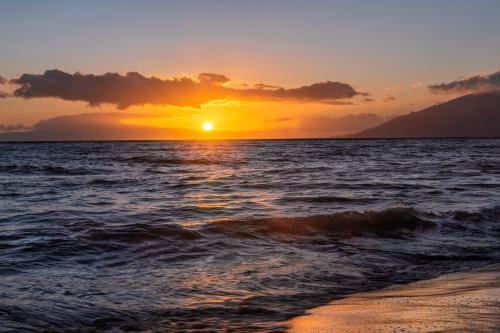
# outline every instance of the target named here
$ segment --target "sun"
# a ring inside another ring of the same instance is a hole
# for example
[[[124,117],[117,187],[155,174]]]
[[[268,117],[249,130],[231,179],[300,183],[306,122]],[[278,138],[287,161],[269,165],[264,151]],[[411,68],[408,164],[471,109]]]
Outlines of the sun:
[[[203,122],[202,128],[203,130],[209,132],[207,131],[212,131],[213,129],[213,124],[210,122],[205,122],[204,124]]]

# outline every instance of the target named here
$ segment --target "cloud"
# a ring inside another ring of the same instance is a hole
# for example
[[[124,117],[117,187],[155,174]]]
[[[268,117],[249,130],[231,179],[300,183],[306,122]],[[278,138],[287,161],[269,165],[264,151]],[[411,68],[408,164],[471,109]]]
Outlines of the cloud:
[[[455,93],[473,93],[482,92],[500,89],[500,71],[491,74],[485,75],[476,75],[468,78],[462,79],[457,80],[446,83],[437,84],[428,86],[429,90],[434,93],[454,94]]]
[[[22,124],[0,124],[0,132],[6,132],[21,131],[31,129]]]
[[[281,87],[274,85],[267,84],[263,83],[256,83],[258,84],[254,84],[254,88],[259,89],[280,89]]]
[[[220,74],[208,73],[202,73],[197,76],[197,77],[200,82],[204,83],[223,84],[229,82],[230,80],[229,78],[225,76]]]
[[[383,102],[388,102],[396,100],[396,97],[392,95],[386,93],[383,98],[382,101]]]
[[[255,88],[232,88],[223,85],[229,82],[229,78],[221,74],[203,73],[194,78],[187,77],[164,79],[153,77],[146,77],[136,72],[130,72],[124,75],[113,73],[108,73],[101,75],[75,73],[71,74],[55,69],[48,70],[43,74],[24,74],[20,77],[9,82],[20,86],[14,91],[13,96],[25,98],[50,97],[73,101],[84,101],[91,105],[110,104],[116,105],[120,109],[125,109],[131,106],[148,104],[198,107],[211,101],[226,99],[255,101],[310,102],[336,105],[349,103],[340,99],[349,99],[359,95],[364,96],[369,95],[357,91],[347,83],[327,81],[291,89],[265,85],[260,85]]]
[[[9,96],[9,94],[5,92],[0,90],[0,99],[1,99],[5,98]],[[3,85],[7,83],[7,81],[4,77],[0,76],[0,85]]]

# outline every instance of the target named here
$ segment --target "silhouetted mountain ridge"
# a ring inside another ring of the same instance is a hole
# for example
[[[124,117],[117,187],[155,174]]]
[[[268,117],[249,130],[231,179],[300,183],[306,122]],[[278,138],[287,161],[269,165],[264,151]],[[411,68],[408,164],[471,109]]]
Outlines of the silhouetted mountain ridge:
[[[432,106],[423,110],[400,116],[382,124],[372,128],[350,136],[356,138],[405,138],[444,137],[500,137],[500,92],[489,92],[487,93],[466,95],[441,104]]]

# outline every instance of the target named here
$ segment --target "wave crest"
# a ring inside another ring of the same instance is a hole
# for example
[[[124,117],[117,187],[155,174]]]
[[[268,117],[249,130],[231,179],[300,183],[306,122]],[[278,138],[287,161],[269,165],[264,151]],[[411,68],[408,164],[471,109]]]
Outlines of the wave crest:
[[[306,217],[267,218],[244,220],[227,220],[212,223],[205,228],[208,232],[224,233],[242,237],[257,237],[277,235],[304,236],[316,236],[351,237],[372,234],[384,237],[403,237],[409,232],[414,232],[432,228],[436,225],[432,222],[421,218],[413,208],[391,208],[379,212],[373,211],[358,212],[354,211],[341,212],[329,215],[321,215]]]

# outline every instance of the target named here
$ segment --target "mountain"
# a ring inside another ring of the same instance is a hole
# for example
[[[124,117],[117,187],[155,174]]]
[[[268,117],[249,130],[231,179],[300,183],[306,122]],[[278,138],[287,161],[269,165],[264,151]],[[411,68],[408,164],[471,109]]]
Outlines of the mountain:
[[[393,138],[458,137],[500,137],[500,93],[496,92],[490,92],[486,93],[466,95],[441,104],[435,105],[426,109],[397,117],[382,124],[350,136],[353,138]]]

